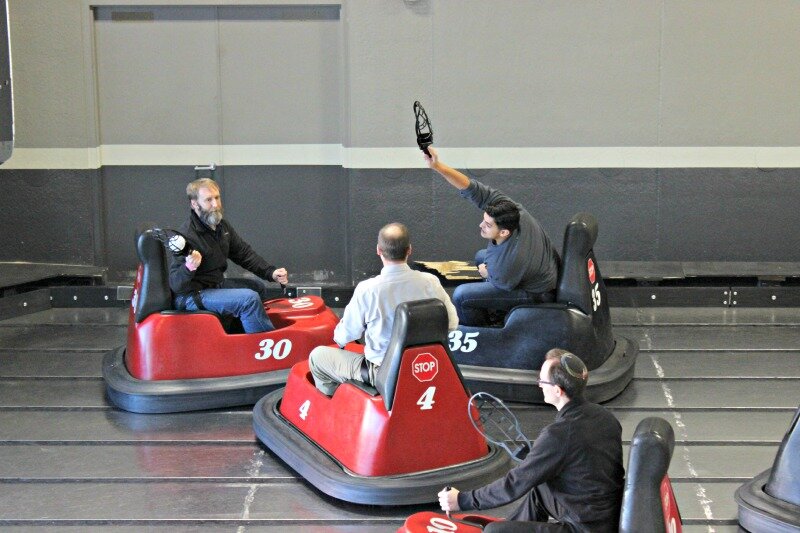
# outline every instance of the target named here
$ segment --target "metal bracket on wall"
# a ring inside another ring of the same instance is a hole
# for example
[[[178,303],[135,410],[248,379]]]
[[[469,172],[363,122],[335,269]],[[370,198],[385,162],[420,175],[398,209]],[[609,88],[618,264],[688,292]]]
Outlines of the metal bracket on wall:
[[[209,177],[213,179],[215,176],[215,172],[217,168],[216,164],[217,163],[213,162],[208,165],[202,166],[204,165],[198,165],[194,167],[195,174],[196,180],[204,176],[202,174],[207,172]]]
[[[737,292],[730,289],[726,289],[723,293],[725,297],[724,302],[723,300],[723,305],[729,306],[734,306],[738,303],[733,299],[737,294]]]

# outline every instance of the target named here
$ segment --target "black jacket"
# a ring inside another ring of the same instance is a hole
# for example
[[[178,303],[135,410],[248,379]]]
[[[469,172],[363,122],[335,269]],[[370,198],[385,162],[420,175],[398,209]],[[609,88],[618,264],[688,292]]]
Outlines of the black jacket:
[[[525,460],[499,480],[477,490],[458,493],[458,505],[463,510],[492,508],[506,504],[527,494],[535,487],[543,483],[548,486],[557,502],[566,509],[565,516],[556,517],[560,522],[571,525],[576,531],[617,532],[623,491],[624,473],[622,458],[621,425],[611,413],[599,405],[574,398],[559,411],[554,422],[542,430]]]
[[[277,269],[260,256],[238,235],[230,224],[224,218],[214,231],[201,221],[193,210],[189,218],[178,230],[185,236],[191,249],[196,250],[202,254],[201,265],[193,272],[186,268],[184,257],[170,256],[169,282],[172,292],[176,294],[185,294],[208,288],[218,288],[223,281],[228,259],[266,280],[273,281],[272,274]]]

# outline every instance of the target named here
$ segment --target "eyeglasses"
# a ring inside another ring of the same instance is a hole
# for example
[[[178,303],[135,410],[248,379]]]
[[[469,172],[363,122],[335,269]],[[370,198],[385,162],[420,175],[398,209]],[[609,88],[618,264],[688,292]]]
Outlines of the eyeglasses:
[[[557,386],[557,384],[553,382],[544,380],[536,380],[537,385],[546,385]]]

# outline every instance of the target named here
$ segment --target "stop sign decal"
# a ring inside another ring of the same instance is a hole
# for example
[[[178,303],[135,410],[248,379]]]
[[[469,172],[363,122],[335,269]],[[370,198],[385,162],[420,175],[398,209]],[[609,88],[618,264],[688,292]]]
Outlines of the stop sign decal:
[[[412,372],[415,378],[422,382],[427,382],[434,379],[438,372],[438,360],[430,353],[422,353],[416,356],[412,364]]]
[[[590,257],[587,264],[588,276],[588,277],[591,284],[595,283],[596,276],[595,271],[595,266],[593,261]]]

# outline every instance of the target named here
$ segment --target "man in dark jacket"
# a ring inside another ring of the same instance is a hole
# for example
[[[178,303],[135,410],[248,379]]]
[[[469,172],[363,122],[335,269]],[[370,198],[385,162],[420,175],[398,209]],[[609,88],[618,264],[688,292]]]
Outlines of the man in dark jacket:
[[[429,147],[430,156],[424,155],[428,166],[437,172],[465,198],[484,211],[483,220],[479,226],[481,236],[489,241],[487,247],[476,254],[476,262],[480,275],[489,283],[466,283],[458,286],[452,296],[462,325],[483,326],[489,323],[489,310],[507,311],[520,304],[552,302],[555,298],[559,259],[558,254],[540,223],[525,209],[503,193],[465,175],[440,161],[437,151]]]
[[[444,490],[437,495],[443,511],[482,509],[501,506],[524,496],[522,503],[505,522],[493,523],[486,531],[582,532],[609,533],[617,531],[622,499],[624,470],[622,464],[621,426],[614,416],[603,407],[584,400],[583,393],[588,377],[588,370],[579,358],[565,350],[556,349],[549,351],[540,371],[539,385],[543,391],[545,401],[559,410],[554,422],[542,430],[525,459],[501,479],[473,491],[460,492],[456,489]],[[550,516],[558,523],[547,523]]]
[[[284,284],[288,283],[288,272],[283,268],[276,268],[260,256],[238,235],[230,224],[224,218],[219,186],[213,179],[203,178],[190,182],[186,188],[192,210],[189,219],[181,226],[180,231],[186,238],[192,251],[184,258],[172,256],[170,260],[170,287],[175,296],[175,307],[180,310],[206,310],[239,317],[246,333],[256,333],[275,329],[264,311],[265,286],[256,280],[231,280],[224,278],[228,259],[264,279]]]

